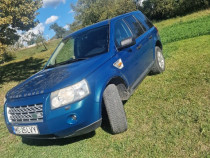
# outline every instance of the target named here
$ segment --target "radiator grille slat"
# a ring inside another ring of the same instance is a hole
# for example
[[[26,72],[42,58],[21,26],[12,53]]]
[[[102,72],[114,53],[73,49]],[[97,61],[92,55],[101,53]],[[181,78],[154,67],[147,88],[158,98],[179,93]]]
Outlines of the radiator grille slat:
[[[19,123],[34,122],[43,122],[43,105],[41,104],[36,104],[32,105],[25,106],[13,107],[7,107],[7,114],[9,122],[15,123]]]

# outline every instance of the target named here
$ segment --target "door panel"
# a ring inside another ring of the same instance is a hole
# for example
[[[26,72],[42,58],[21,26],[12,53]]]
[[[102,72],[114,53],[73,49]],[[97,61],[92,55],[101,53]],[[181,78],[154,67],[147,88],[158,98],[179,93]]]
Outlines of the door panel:
[[[130,15],[116,22],[115,27],[115,40],[116,46],[119,46],[122,40],[132,36],[136,40],[136,44],[135,45],[128,48],[124,49],[118,53],[119,58],[121,58],[124,65],[124,68],[120,70],[122,74],[126,77],[128,81],[130,86],[132,86],[135,82],[145,71],[150,65],[152,63],[153,59],[153,39],[151,31],[146,31],[146,29],[134,16]]]
[[[125,20],[125,21],[131,30],[133,34],[133,38],[134,36],[136,39],[136,43],[133,47],[135,48],[132,50],[135,55],[136,65],[136,73],[135,71],[136,76],[134,81],[136,81],[144,72],[150,64],[151,60],[150,62],[149,48],[147,36],[148,35],[145,29],[137,19],[133,16],[129,16],[123,19]]]
[[[136,13],[134,16],[136,19],[144,29],[146,31],[144,36],[145,40],[145,46],[147,49],[147,53],[146,57],[147,61],[145,64],[148,66],[149,65],[153,62],[154,58],[153,42],[153,29],[154,31],[152,23],[142,14],[142,16],[140,13]]]
[[[130,86],[134,81],[135,83],[136,78],[138,78],[139,73],[139,62],[137,58],[138,58],[138,54],[136,52],[136,46],[131,46],[133,47],[123,49],[122,51],[118,52],[117,56],[122,59],[123,65],[124,65],[123,69],[120,70],[122,74],[126,77],[129,84]],[[120,46],[120,42],[125,39],[133,36],[132,32],[131,31],[123,20],[122,19],[118,21],[115,24],[114,34],[115,38],[115,43],[117,47]]]
[[[153,61],[153,38],[151,33],[149,32],[145,32],[143,35],[136,39],[136,43],[142,44],[140,45],[142,46],[141,49],[137,50],[141,57],[139,58],[143,59],[141,66],[143,69],[144,71]]]

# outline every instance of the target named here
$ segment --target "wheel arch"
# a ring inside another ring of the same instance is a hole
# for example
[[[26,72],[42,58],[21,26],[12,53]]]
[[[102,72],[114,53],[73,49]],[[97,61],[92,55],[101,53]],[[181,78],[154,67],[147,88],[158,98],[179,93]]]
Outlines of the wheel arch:
[[[121,77],[117,76],[115,77],[114,77],[108,82],[107,87],[109,84],[113,84],[116,85],[117,88],[120,96],[121,98],[121,100],[127,100],[129,96],[128,93],[128,86],[124,79]]]
[[[99,96],[97,97],[98,102],[102,103],[103,95],[103,93],[106,88],[109,84],[115,84],[117,86],[120,96],[122,99],[123,100],[124,100],[123,98],[128,97],[124,95],[127,94],[122,92],[127,92],[127,91],[129,88],[127,81],[123,78],[125,77],[114,75],[116,76],[109,77],[105,83],[104,83],[100,89],[100,94],[98,94]]]
[[[103,125],[105,121],[106,122],[107,122],[108,117],[105,105],[103,99],[103,95],[105,90],[108,85],[112,84],[116,85],[117,88],[120,96],[121,98],[121,100],[126,100],[128,99],[130,95],[127,94],[130,94],[126,92],[128,92],[129,87],[125,79],[121,76],[113,76],[111,77],[110,78],[106,80],[108,81],[103,85],[103,89],[102,87],[100,93],[99,99],[100,97],[99,105],[100,103],[100,114],[102,118],[103,122],[102,120],[103,124],[102,122]],[[105,123],[106,125],[107,123]]]
[[[95,84],[94,88],[95,90],[95,102],[98,102],[99,107],[95,107],[98,108],[98,113],[99,117],[102,117],[102,112],[104,107],[103,102],[103,95],[104,91],[109,84],[121,85],[118,88],[120,89],[121,87],[121,92],[127,92],[125,91],[130,88],[129,87],[127,80],[123,76],[119,76],[122,75],[118,72],[120,71],[113,71],[112,73],[101,75],[103,76],[100,76]],[[122,93],[119,94],[122,96],[123,96]]]
[[[163,49],[162,44],[160,40],[157,40],[155,46],[157,46],[162,50]]]

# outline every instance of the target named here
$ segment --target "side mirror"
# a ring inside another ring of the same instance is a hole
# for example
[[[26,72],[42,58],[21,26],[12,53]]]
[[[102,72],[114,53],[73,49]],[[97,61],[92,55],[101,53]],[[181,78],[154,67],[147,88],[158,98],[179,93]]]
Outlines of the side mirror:
[[[120,42],[120,47],[119,45],[118,50],[123,50],[121,49],[127,48],[136,44],[136,42],[134,38],[132,37],[125,39]]]

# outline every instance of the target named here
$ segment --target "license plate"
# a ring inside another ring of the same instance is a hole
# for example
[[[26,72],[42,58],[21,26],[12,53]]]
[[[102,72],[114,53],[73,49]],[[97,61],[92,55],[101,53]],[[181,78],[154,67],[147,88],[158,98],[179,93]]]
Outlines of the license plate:
[[[14,126],[13,130],[14,128],[14,133],[17,134],[24,135],[39,134],[39,132],[37,126]]]

